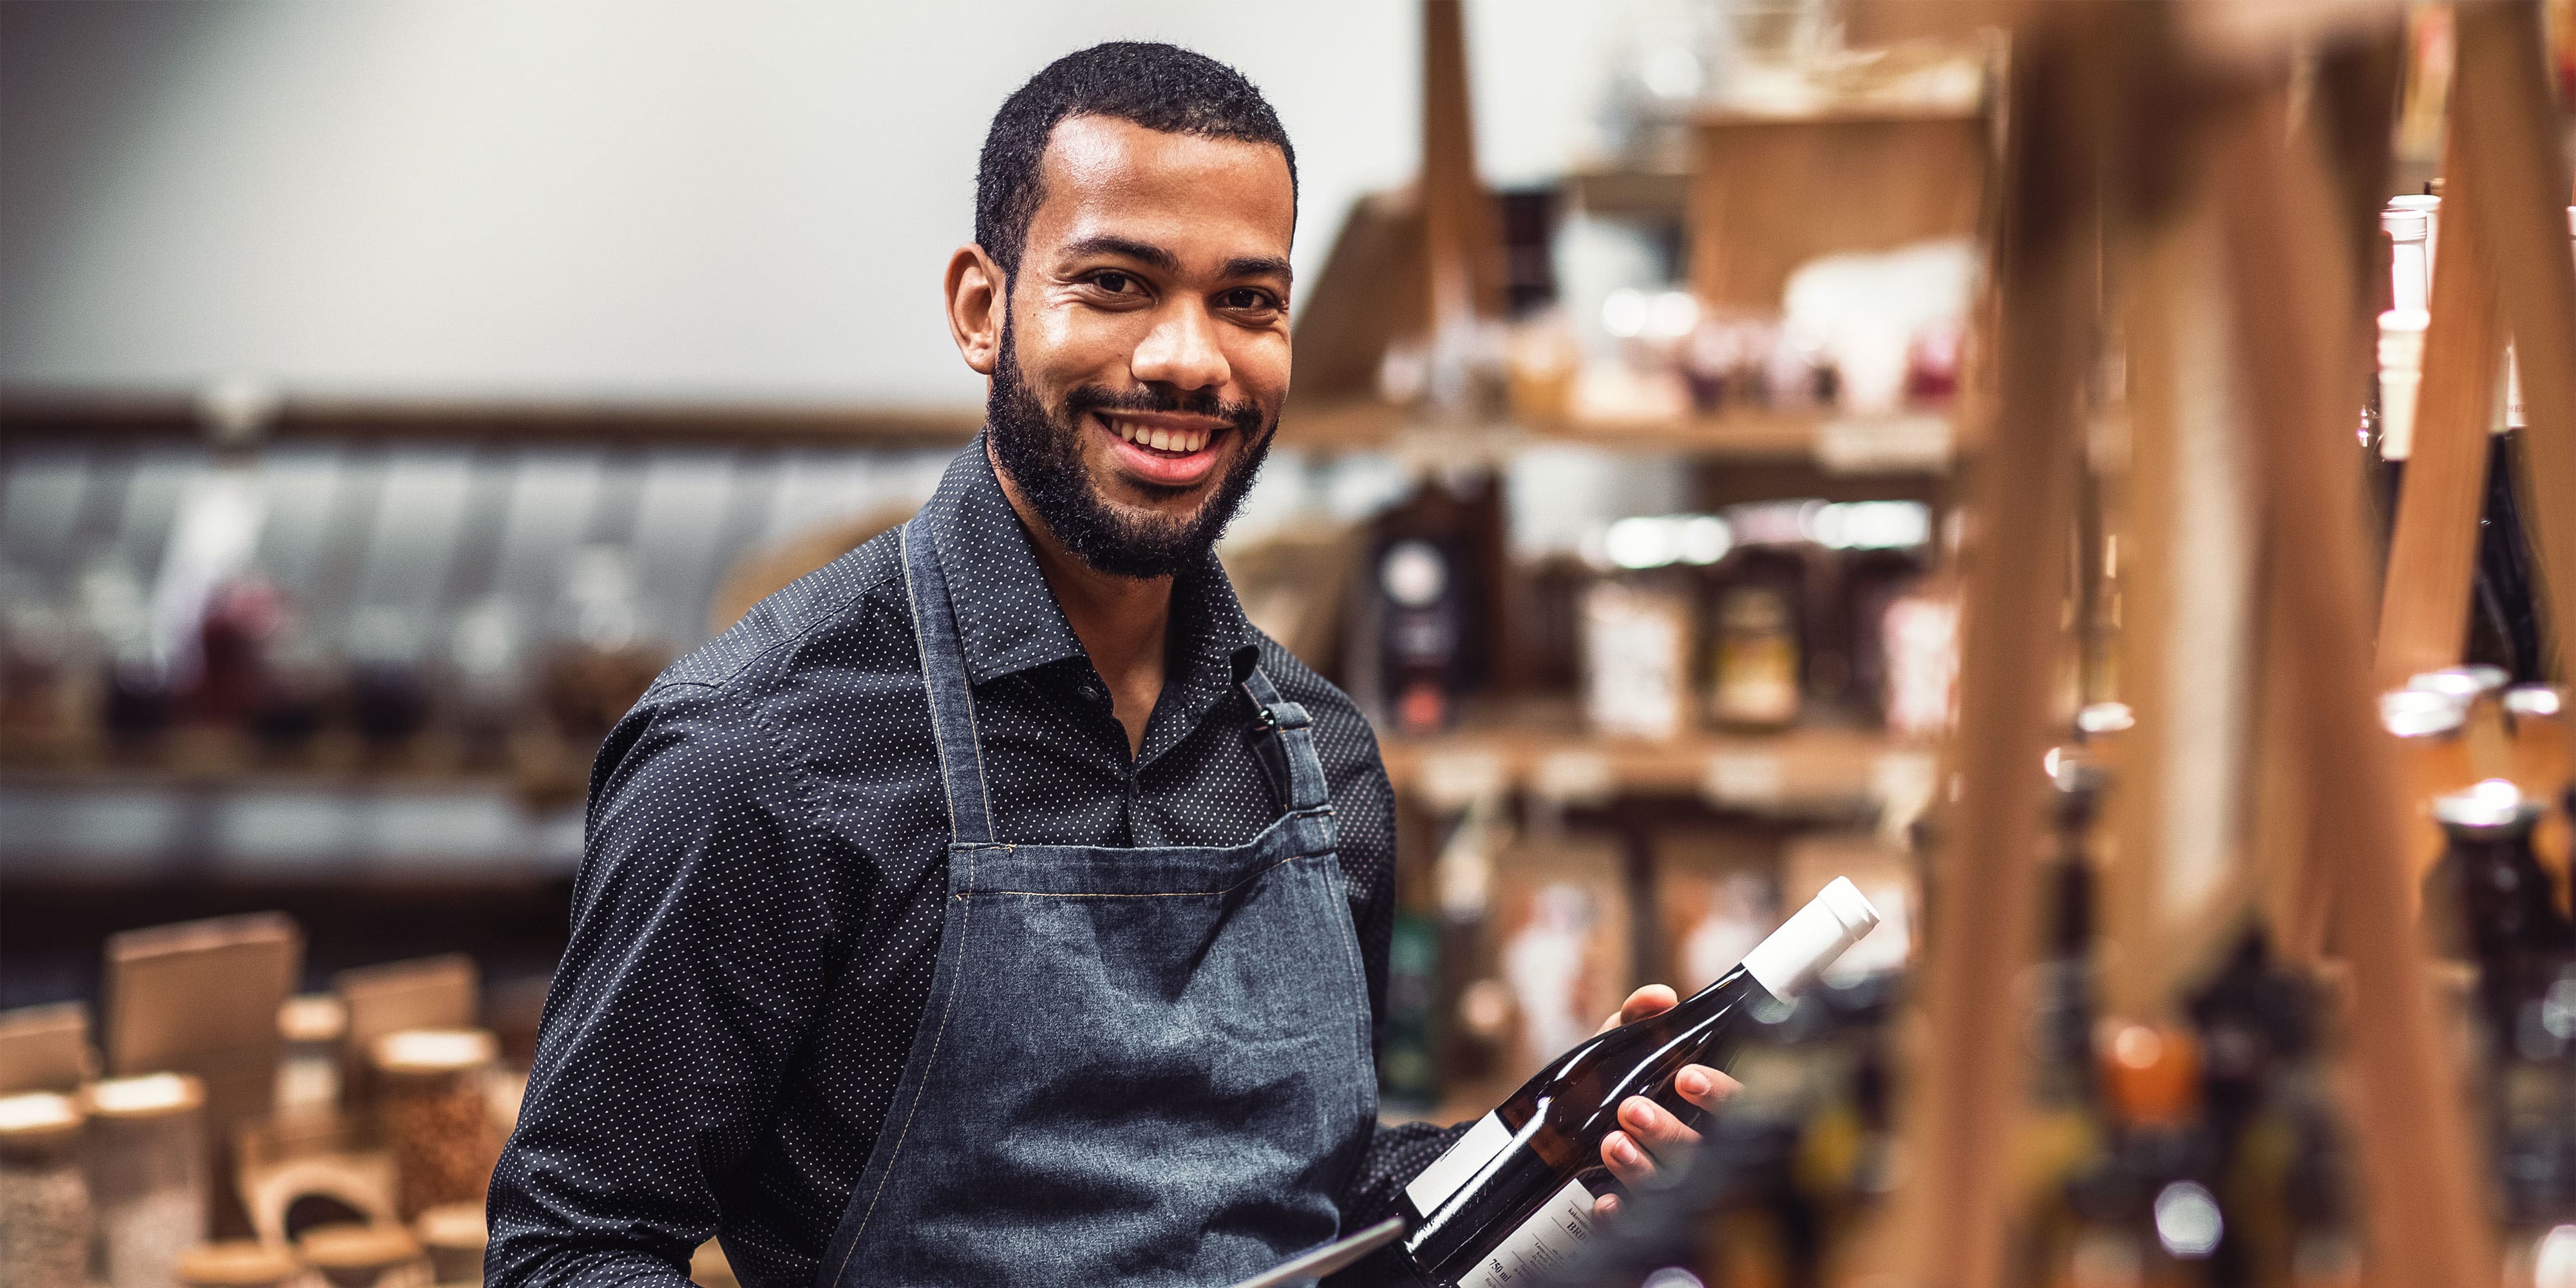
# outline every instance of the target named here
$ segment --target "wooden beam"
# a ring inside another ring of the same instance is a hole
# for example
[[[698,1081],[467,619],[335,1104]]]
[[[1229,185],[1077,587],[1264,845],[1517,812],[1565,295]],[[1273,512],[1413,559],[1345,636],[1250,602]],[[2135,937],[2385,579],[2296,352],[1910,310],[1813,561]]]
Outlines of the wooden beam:
[[[2491,432],[2506,333],[2496,303],[2494,265],[2472,208],[2492,195],[2460,112],[2451,121],[2421,386],[2411,450],[2400,486],[2379,618],[2375,669],[2381,689],[2399,687],[2409,675],[2458,664],[2462,660],[2479,537],[2479,521],[2487,491]]]
[[[1498,316],[1501,311],[1501,250],[1495,213],[1478,176],[1462,0],[1423,0],[1423,98],[1421,194],[1431,321],[1434,327],[1465,318]]]
[[[2576,382],[2576,261],[2571,261],[2569,217],[2558,197],[2572,190],[2559,141],[2562,127],[2546,82],[2537,5],[2518,1],[2456,6],[2459,66],[2453,94],[2454,131],[2464,131],[2475,151],[2483,196],[2465,212],[2446,212],[2441,231],[2446,241],[2473,220],[2479,242],[2493,257],[2492,273],[2505,322],[2515,340],[2527,421],[2523,437],[2534,541],[2549,599],[2559,677],[2576,679],[2576,503]]]
[[[2035,863],[2052,659],[2062,645],[2060,594],[2080,456],[2074,413],[2094,334],[2088,314],[2093,223],[2096,68],[2087,57],[2103,51],[2097,6],[2039,6],[2013,50],[2000,266],[1999,409],[1991,445],[1971,480],[1973,540],[1966,554],[1960,717],[1953,757],[1963,785],[1954,824],[1938,856],[1940,913],[1932,919],[1922,987],[1930,1043],[1901,1129],[1912,1164],[1896,1220],[1897,1281],[1922,1286],[1996,1284],[2004,1271],[2011,1161],[2004,1147],[2019,1109],[2026,1063],[2025,1009],[2007,1002],[2035,944]]]
[[[2374,720],[2365,529],[2351,435],[2351,391],[2360,384],[2360,356],[2350,343],[2351,256],[2336,236],[2331,183],[2311,136],[2302,130],[2283,148],[2284,90],[2230,105],[2215,174],[2226,225],[2245,405],[2262,453],[2273,576],[2297,665],[2269,679],[2292,685],[2305,755],[2311,845],[2339,863],[2337,912],[2351,962],[2353,1112],[2374,1281],[2400,1288],[2448,1288],[2496,1282],[2495,1250],[2458,1078],[2433,1010],[2425,951],[2413,921],[2402,843],[2407,815],[2394,755]]]

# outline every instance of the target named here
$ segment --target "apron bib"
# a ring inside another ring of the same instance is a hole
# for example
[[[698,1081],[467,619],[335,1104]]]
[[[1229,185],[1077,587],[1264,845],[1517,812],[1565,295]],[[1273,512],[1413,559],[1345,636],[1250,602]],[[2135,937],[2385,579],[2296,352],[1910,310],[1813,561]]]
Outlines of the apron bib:
[[[1365,980],[1336,853],[1332,808],[1307,716],[1256,668],[1243,683],[1261,714],[1256,752],[1289,804],[1283,816],[1243,846],[1122,848],[1006,844],[994,838],[969,686],[946,583],[927,527],[916,518],[899,536],[952,827],[943,927],[929,1000],[874,1151],[826,1253],[817,1285],[1225,1284],[1337,1237],[1339,1193],[1368,1139],[1377,1108]]]

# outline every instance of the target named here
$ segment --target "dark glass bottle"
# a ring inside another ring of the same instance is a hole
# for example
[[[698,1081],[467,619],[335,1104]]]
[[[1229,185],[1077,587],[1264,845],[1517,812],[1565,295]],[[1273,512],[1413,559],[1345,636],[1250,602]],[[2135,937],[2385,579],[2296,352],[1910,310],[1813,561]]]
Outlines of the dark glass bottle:
[[[2426,877],[2425,913],[2436,940],[2450,955],[2468,959],[2478,966],[2477,1002],[2492,1041],[2511,1042],[2522,1004],[2539,993],[2576,948],[2576,928],[2556,906],[2548,879],[2531,848],[2531,832],[2545,810],[2542,800],[2526,796],[2504,779],[2491,779],[2436,799],[2432,813],[2447,837],[2446,851]]]
[[[1834,960],[1878,923],[1878,913],[1847,879],[1839,878],[1716,982],[1661,1014],[1613,1028],[1574,1047],[1530,1080],[1406,1187],[1406,1216],[1414,1228],[1402,1250],[1414,1273],[1437,1288],[1496,1288],[1573,1254],[1591,1239],[1595,1198],[1617,1189],[1599,1154],[1622,1102],[1640,1094],[1672,1105],[1671,1079],[1688,1063],[1727,1067],[1761,1012],[1797,997]]]

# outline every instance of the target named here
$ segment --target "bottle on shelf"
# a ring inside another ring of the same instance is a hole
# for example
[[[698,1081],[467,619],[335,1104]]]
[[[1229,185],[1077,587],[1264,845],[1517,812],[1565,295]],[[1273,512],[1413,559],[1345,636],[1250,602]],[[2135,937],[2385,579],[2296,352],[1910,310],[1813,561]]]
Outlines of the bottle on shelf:
[[[2425,915],[2435,939],[2451,957],[2469,959],[2477,968],[2476,1000],[2490,1043],[2510,1047],[2525,1003],[2540,997],[2576,953],[2576,927],[2559,908],[2530,842],[2544,805],[2504,779],[2491,779],[2437,798],[2432,815],[2444,832],[2447,847],[2425,881]]]
[[[1594,1201],[1618,1188],[1599,1159],[1602,1142],[1617,1126],[1617,1107],[1632,1095],[1673,1103],[1672,1078],[1688,1063],[1728,1066],[1763,1011],[1776,1011],[1812,986],[1824,968],[1878,924],[1879,914],[1848,880],[1838,878],[1724,976],[1664,1013],[1613,1028],[1575,1046],[1531,1079],[1405,1188],[1405,1213],[1414,1227],[1402,1250],[1414,1273],[1439,1288],[1488,1288],[1570,1256],[1592,1237]]]

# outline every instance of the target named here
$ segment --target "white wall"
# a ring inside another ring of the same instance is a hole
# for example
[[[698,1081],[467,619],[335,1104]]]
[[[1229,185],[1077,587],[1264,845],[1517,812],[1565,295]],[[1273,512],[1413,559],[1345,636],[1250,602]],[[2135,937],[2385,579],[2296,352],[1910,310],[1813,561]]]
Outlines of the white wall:
[[[1299,149],[1304,194],[1297,267],[1311,276],[1352,198],[1410,176],[1418,140],[1418,11],[1410,0],[1317,0],[1261,5],[1182,0],[994,0],[986,4],[675,0],[204,0],[193,4],[18,0],[0,5],[0,384],[172,388],[235,372],[270,377],[291,390],[383,395],[689,397],[960,403],[980,397],[937,321],[936,284],[947,253],[970,234],[974,159],[991,112],[1008,91],[1053,56],[1102,38],[1166,38],[1238,65],[1273,97]],[[1555,173],[1584,142],[1612,38],[1636,4],[1474,0],[1469,22],[1485,170],[1504,181]]]

